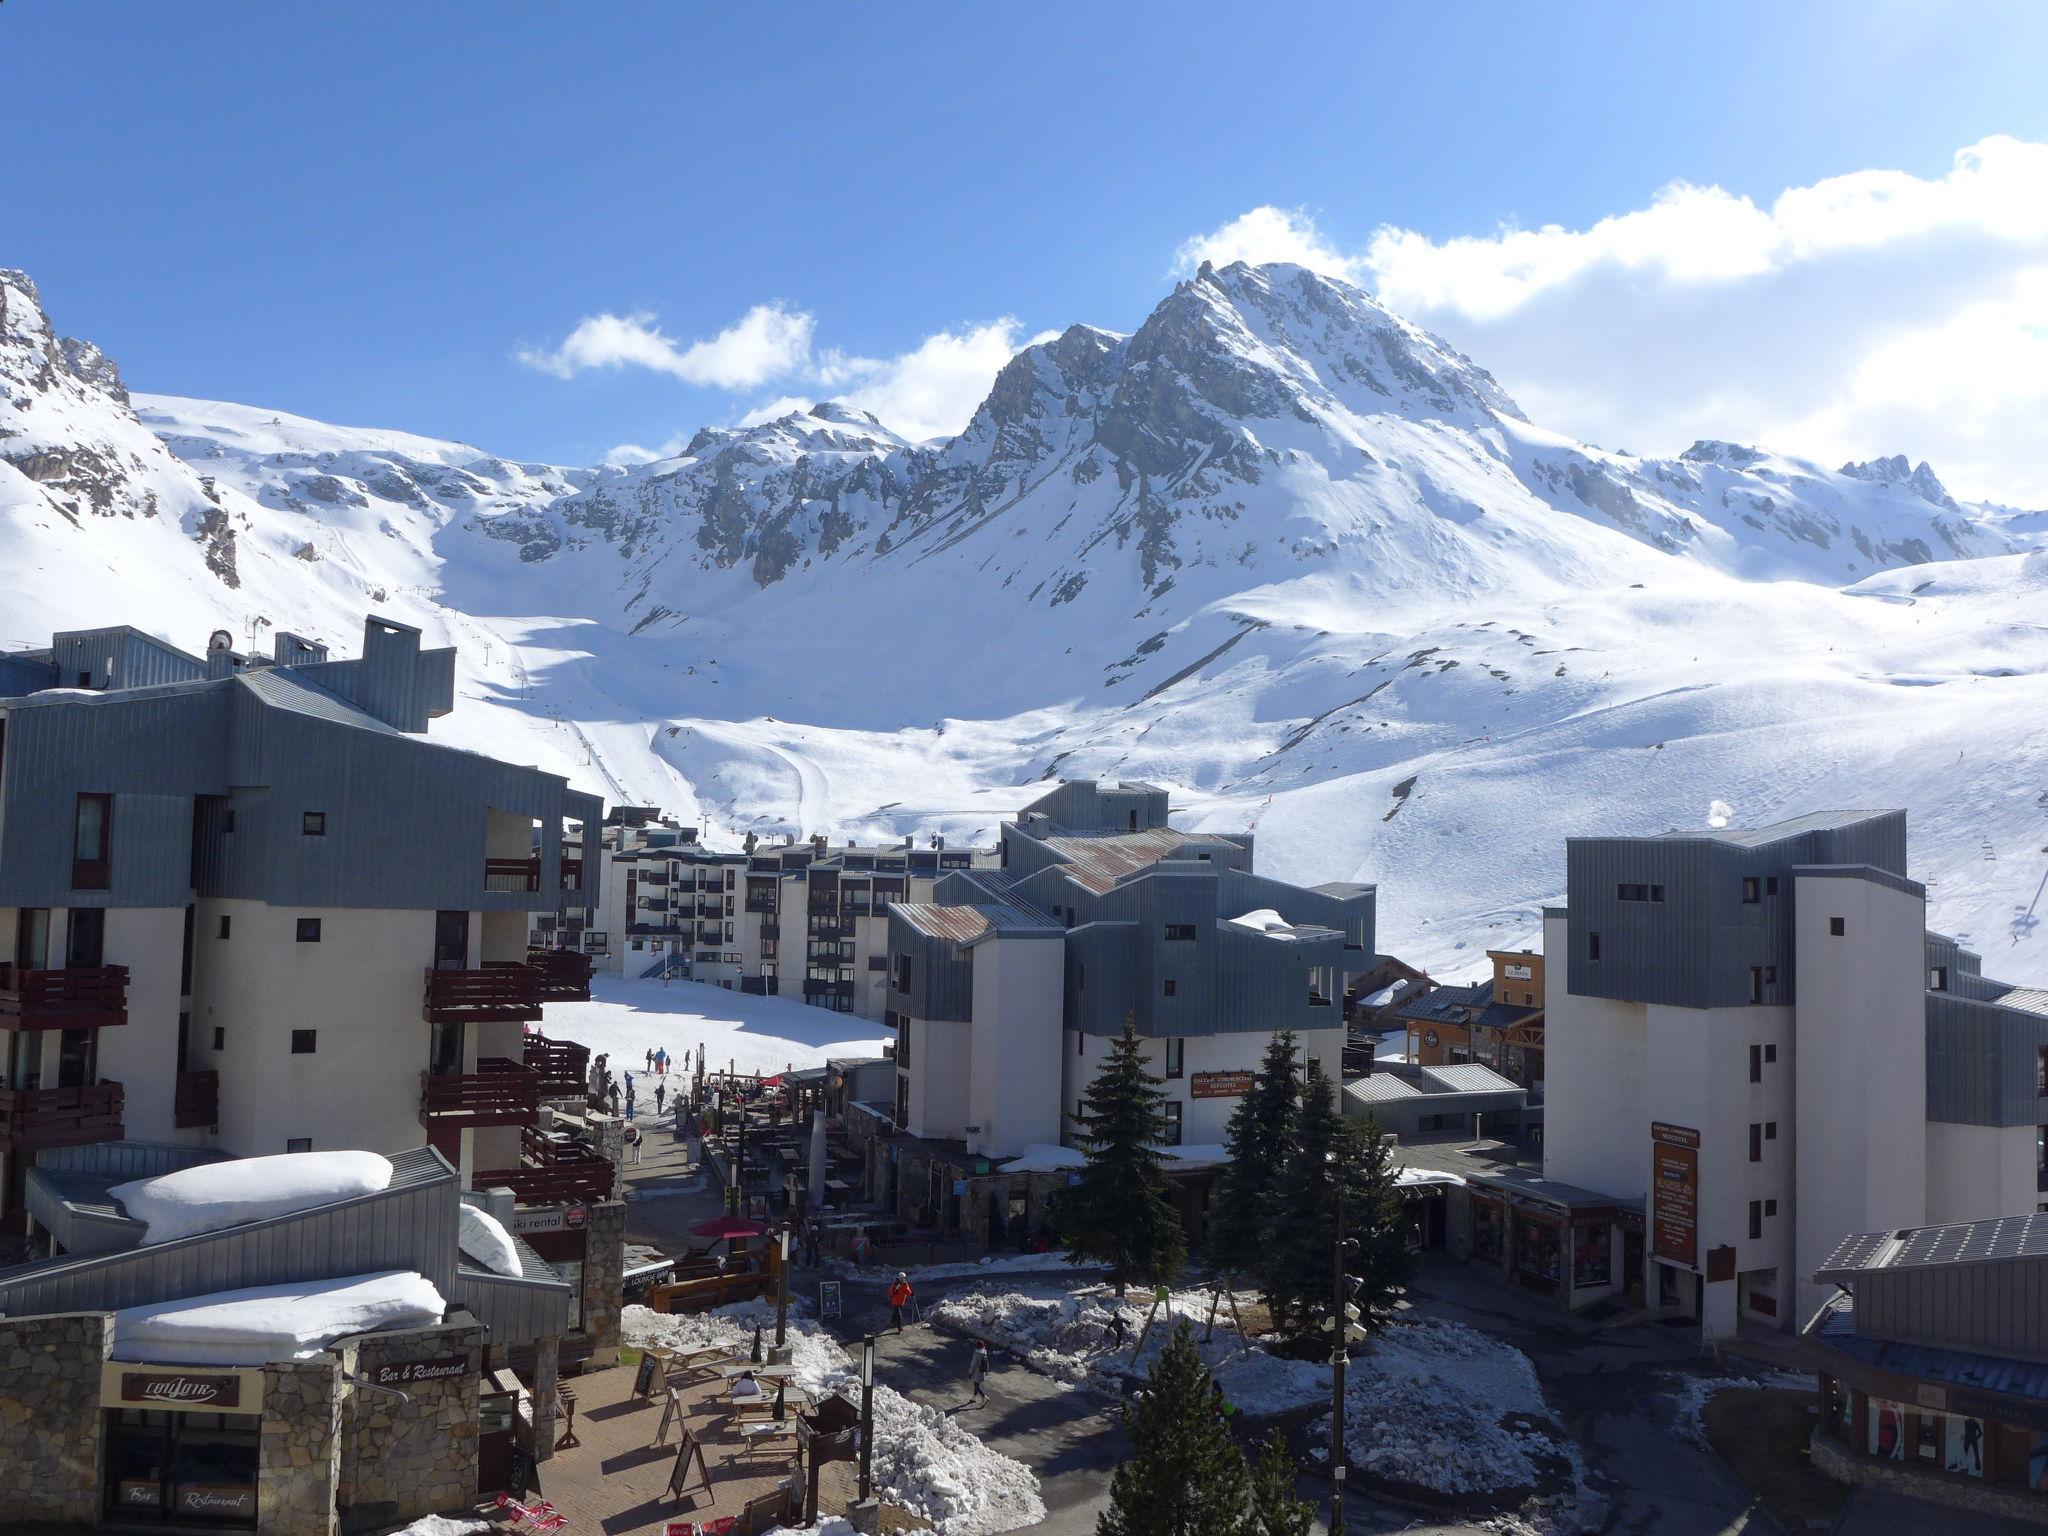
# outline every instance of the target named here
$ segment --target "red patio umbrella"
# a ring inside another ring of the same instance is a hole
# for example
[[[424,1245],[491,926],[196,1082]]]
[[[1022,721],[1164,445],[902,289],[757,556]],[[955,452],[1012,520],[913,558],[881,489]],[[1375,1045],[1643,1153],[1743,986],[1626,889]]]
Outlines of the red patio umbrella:
[[[761,1224],[729,1214],[725,1214],[691,1228],[692,1234],[716,1240],[731,1240],[764,1235],[768,1229]]]

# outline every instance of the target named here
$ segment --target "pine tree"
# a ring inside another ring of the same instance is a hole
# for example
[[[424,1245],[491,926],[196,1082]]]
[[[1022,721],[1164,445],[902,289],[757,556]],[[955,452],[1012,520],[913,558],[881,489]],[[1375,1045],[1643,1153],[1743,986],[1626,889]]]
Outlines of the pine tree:
[[[1287,1159],[1299,1102],[1298,1054],[1295,1034],[1284,1029],[1271,1039],[1254,1085],[1234,1109],[1225,1131],[1226,1162],[1216,1184],[1211,1211],[1209,1242],[1211,1256],[1229,1274],[1261,1275],[1275,1201],[1275,1183]]]
[[[1108,1508],[1098,1517],[1097,1536],[1244,1536],[1251,1505],[1251,1477],[1242,1451],[1215,1408],[1210,1377],[1193,1345],[1190,1326],[1182,1321],[1151,1369],[1148,1385],[1124,1408],[1123,1420],[1132,1451],[1112,1475]]]
[[[1310,1536],[1315,1520],[1313,1504],[1297,1497],[1296,1471],[1283,1434],[1277,1429],[1270,1434],[1252,1468],[1249,1518],[1245,1527],[1246,1536]]]
[[[1417,1258],[1408,1241],[1408,1221],[1400,1199],[1393,1153],[1376,1120],[1346,1123],[1356,1149],[1346,1158],[1345,1229],[1348,1237],[1357,1239],[1346,1268],[1362,1282],[1356,1297],[1368,1328],[1385,1314],[1415,1271]]]
[[[1148,1074],[1134,1026],[1128,1021],[1083,1098],[1081,1143],[1086,1160],[1077,1184],[1062,1192],[1057,1219],[1070,1263],[1107,1263],[1116,1295],[1121,1298],[1132,1279],[1154,1284],[1170,1281],[1185,1261],[1185,1243],[1177,1211],[1168,1199],[1157,1145],[1168,1133],[1161,1079]]]

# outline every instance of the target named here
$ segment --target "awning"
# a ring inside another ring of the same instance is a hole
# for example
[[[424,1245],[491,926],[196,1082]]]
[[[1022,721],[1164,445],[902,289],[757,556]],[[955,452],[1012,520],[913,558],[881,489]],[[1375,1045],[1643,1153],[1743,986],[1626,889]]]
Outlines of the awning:
[[[762,1224],[727,1214],[697,1225],[691,1229],[694,1236],[709,1238],[715,1240],[730,1240],[764,1235],[767,1230]]]

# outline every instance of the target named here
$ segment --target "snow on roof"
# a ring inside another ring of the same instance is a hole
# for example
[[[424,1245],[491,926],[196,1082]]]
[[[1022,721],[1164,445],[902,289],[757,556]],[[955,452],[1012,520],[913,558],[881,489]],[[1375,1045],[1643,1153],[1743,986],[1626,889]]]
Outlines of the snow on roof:
[[[495,1274],[516,1277],[523,1273],[523,1266],[512,1236],[496,1218],[480,1207],[465,1203],[459,1209],[458,1246],[461,1254]]]
[[[1296,934],[1295,926],[1289,923],[1274,909],[1255,909],[1227,921],[1232,924],[1279,939],[1293,939]]]
[[[1388,1005],[1408,984],[1404,981],[1398,980],[1368,994],[1359,1000],[1359,1007],[1376,1009]]]
[[[115,1185],[108,1192],[130,1217],[146,1224],[144,1244],[157,1244],[378,1193],[390,1185],[394,1169],[389,1159],[364,1150],[280,1154],[202,1164],[157,1176]]]
[[[1031,1144],[1017,1157],[1004,1163],[1001,1170],[1005,1173],[1045,1172],[1079,1168],[1086,1160],[1080,1151],[1053,1144]]]
[[[447,1305],[432,1283],[414,1271],[387,1271],[333,1279],[230,1290],[115,1311],[112,1359],[130,1362],[254,1366],[274,1361],[310,1358],[341,1338],[367,1332],[440,1323]]]

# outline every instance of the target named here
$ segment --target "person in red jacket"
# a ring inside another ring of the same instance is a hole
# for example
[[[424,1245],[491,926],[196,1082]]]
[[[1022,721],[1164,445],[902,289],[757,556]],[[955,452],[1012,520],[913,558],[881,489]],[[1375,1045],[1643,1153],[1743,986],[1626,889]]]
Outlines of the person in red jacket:
[[[897,1333],[902,1331],[904,1309],[914,1307],[914,1291],[905,1272],[899,1271],[886,1294],[891,1309],[892,1323]]]

